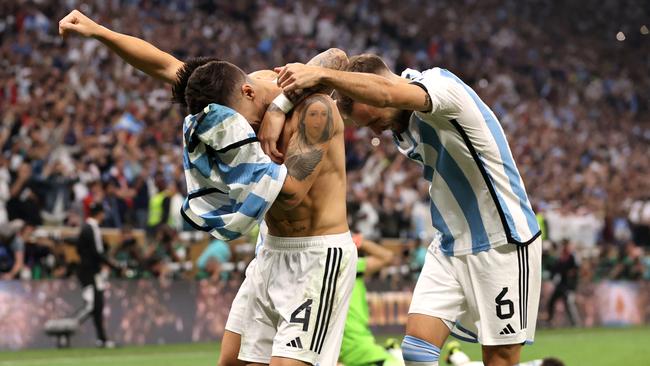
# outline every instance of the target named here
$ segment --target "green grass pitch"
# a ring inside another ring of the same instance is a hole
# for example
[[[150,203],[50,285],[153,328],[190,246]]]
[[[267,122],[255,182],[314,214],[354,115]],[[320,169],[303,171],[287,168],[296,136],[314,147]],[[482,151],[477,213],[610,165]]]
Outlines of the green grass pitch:
[[[549,356],[561,358],[568,366],[609,366],[613,365],[624,366],[639,366],[650,365],[650,327],[644,328],[616,329],[574,329],[542,330],[537,333],[535,345],[525,347],[522,356],[522,361]],[[35,350],[13,352],[9,351],[0,352],[0,366],[82,366],[216,366],[219,343],[201,343],[197,344],[163,345],[159,346],[126,347],[110,350],[95,349]],[[463,342],[463,349],[474,360],[480,358],[480,347]]]

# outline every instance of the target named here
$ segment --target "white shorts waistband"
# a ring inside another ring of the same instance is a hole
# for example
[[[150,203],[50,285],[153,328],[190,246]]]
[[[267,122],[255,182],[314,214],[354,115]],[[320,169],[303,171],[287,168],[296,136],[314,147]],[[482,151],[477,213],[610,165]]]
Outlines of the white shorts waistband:
[[[280,237],[269,235],[266,236],[264,243],[264,247],[277,250],[296,250],[310,248],[316,248],[321,247],[325,248],[332,247],[340,247],[350,245],[354,245],[350,232],[349,231],[344,233],[318,236],[300,237]]]

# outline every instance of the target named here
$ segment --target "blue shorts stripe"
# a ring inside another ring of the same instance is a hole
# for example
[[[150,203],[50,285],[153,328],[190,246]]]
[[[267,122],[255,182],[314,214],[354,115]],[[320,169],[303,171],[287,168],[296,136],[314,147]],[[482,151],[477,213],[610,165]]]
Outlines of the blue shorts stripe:
[[[418,338],[408,335],[404,337],[402,344],[402,352],[404,361],[419,362],[434,362],[438,361],[440,354],[440,350],[437,346]]]

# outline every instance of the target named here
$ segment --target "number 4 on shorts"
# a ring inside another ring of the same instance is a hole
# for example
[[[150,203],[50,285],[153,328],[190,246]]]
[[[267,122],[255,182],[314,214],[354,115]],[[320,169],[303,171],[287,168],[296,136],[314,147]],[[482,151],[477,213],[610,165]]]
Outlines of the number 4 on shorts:
[[[293,323],[298,323],[304,325],[302,330],[306,332],[308,330],[311,312],[312,299],[307,299],[304,303],[299,306],[291,315],[290,322]],[[304,310],[304,316],[300,317],[299,318],[299,314]]]
[[[508,287],[503,287],[503,288],[499,295],[495,298],[496,308],[496,312],[497,316],[501,319],[507,319],[511,318],[514,314],[514,305],[512,301],[504,298],[508,291]]]

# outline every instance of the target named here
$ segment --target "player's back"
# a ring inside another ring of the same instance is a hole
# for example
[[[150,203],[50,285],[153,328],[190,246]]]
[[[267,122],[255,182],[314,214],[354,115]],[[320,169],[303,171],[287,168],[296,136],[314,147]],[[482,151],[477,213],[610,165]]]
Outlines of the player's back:
[[[343,233],[348,231],[346,208],[346,175],[345,168],[344,127],[342,119],[334,102],[328,95],[315,95],[307,98],[304,102],[297,106],[285,126],[284,137],[288,147],[285,156],[285,164],[288,170],[287,180],[292,179],[301,183],[313,180],[313,184],[298,204],[287,210],[287,202],[296,198],[281,193],[266,216],[270,235],[285,237],[303,237]]]

